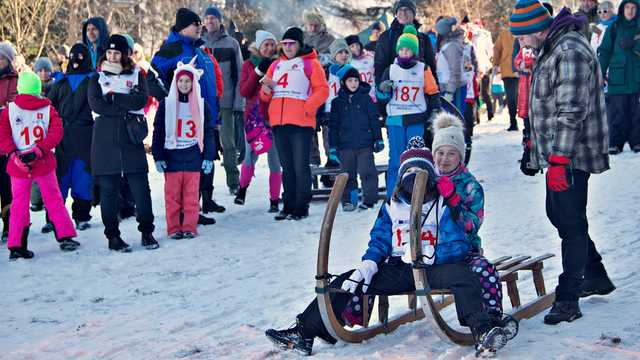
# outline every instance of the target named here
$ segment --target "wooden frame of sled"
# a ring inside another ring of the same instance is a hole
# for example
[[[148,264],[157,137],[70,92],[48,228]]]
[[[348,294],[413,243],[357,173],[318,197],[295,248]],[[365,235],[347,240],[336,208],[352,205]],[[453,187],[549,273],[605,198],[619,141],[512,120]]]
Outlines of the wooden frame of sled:
[[[417,292],[397,295],[408,297],[408,309],[390,318],[388,296],[377,296],[378,324],[369,324],[372,311],[368,305],[368,296],[363,294],[363,307],[364,327],[349,330],[341,325],[333,310],[329,294],[343,292],[340,288],[329,288],[328,263],[332,229],[337,209],[348,178],[348,174],[340,174],[336,178],[325,212],[320,235],[317,264],[316,291],[319,308],[323,322],[327,330],[334,338],[351,343],[359,343],[383,333],[390,333],[401,325],[426,318],[429,327],[443,339],[461,345],[473,345],[473,339],[470,332],[462,332],[452,328],[442,317],[439,311],[454,303],[454,296],[446,289],[430,289],[423,269],[413,268]],[[505,256],[491,261],[497,267],[502,282],[506,284],[506,293],[509,297],[513,310],[511,315],[518,319],[530,318],[550,307],[555,298],[555,292],[547,293],[542,272],[544,260],[554,256],[552,253],[532,258],[528,256]],[[411,210],[412,231],[411,236],[412,260],[420,256],[420,248],[415,246],[419,240],[422,202],[414,199],[423,199],[427,180],[427,173],[421,170],[416,177]],[[523,305],[520,299],[517,282],[519,271],[531,271],[537,298]],[[416,306],[418,297],[422,306]],[[434,300],[435,295],[438,299]]]

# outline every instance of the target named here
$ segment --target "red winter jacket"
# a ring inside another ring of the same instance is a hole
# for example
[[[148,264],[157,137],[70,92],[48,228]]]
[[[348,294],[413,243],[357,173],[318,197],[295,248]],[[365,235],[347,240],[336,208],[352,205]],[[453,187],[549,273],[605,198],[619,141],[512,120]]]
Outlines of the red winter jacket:
[[[16,93],[18,75],[13,71],[0,77],[0,108],[6,107],[8,103],[14,101],[17,91]]]
[[[250,59],[244,62],[242,67],[240,79],[240,95],[245,98],[246,102],[244,117],[246,119],[248,115],[257,102],[260,102],[260,111],[268,123],[268,104],[260,100],[261,83],[259,82],[261,78],[255,71],[255,67]]]
[[[50,105],[50,119],[47,134],[42,140],[38,141],[38,146],[44,154],[43,158],[37,160],[33,163],[31,172],[26,172],[21,169],[11,160],[7,163],[7,172],[11,177],[26,178],[44,176],[56,170],[56,162],[53,150],[60,142],[63,136],[63,130],[62,123],[58,114],[54,107]],[[11,127],[9,119],[9,110],[7,106],[0,115],[0,152],[8,154],[18,150],[13,140]],[[28,95],[17,95],[14,103],[24,110],[35,110],[52,104],[49,99]]]

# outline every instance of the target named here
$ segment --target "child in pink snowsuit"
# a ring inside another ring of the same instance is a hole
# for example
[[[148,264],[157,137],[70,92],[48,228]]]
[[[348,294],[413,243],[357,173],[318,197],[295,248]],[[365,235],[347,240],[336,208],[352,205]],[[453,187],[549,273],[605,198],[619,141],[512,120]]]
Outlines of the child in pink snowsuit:
[[[152,152],[158,172],[165,173],[165,200],[167,232],[171,239],[193,238],[197,233],[197,226],[199,214],[199,192],[200,170],[207,174],[211,173],[215,154],[214,129],[211,113],[201,94],[199,82],[203,70],[198,70],[191,64],[178,63],[168,96],[159,106],[155,117],[152,147]]]
[[[17,88],[18,92],[15,102],[9,103],[0,116],[0,151],[9,155],[7,171],[11,178],[11,187],[13,198],[10,210],[10,220],[8,244],[10,252],[10,260],[21,258],[29,259],[35,255],[27,249],[27,240],[30,223],[29,205],[32,182],[36,182],[40,188],[44,203],[54,227],[55,234],[62,251],[74,251],[80,244],[72,239],[76,234],[74,226],[64,204],[55,173],[56,161],[52,150],[56,147],[63,137],[62,121],[48,99],[40,97],[42,83],[34,72],[24,72],[19,75]]]

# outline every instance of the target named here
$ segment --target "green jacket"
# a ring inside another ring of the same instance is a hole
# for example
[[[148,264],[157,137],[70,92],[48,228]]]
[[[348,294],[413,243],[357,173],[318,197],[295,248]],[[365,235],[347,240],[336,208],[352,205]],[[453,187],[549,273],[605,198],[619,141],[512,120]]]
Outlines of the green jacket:
[[[619,6],[618,17],[615,23],[608,27],[605,32],[603,40],[598,50],[598,56],[603,75],[608,73],[608,94],[618,95],[623,94],[631,94],[640,92],[640,41],[634,39],[640,32],[639,23],[638,18],[640,14],[640,6],[637,0],[623,0]],[[628,3],[635,3],[638,8],[636,16],[633,20],[629,21],[624,17],[624,5]],[[615,26],[615,39],[612,39],[612,33]],[[624,43],[628,44],[626,48],[621,47]]]

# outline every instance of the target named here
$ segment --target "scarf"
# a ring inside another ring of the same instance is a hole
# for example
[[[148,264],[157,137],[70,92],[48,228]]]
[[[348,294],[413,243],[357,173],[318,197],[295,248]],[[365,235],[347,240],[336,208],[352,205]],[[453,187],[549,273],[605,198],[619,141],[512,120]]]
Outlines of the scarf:
[[[195,56],[190,64],[180,66],[175,70],[169,93],[165,100],[165,139],[164,148],[170,150],[175,150],[177,147],[177,122],[179,114],[179,106],[180,98],[187,95],[180,94],[177,88],[177,75],[183,70],[190,71],[193,75],[192,88],[188,96],[188,100],[191,116],[196,125],[199,150],[202,152],[204,147],[203,143],[204,123],[204,100],[201,94],[199,81],[202,71],[198,71],[193,66]]]
[[[123,70],[122,64],[118,63],[114,63],[107,61],[103,61],[101,65],[101,70],[115,75],[119,75]]]

